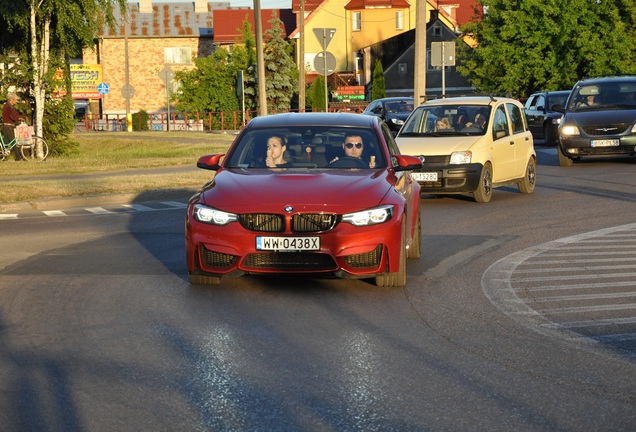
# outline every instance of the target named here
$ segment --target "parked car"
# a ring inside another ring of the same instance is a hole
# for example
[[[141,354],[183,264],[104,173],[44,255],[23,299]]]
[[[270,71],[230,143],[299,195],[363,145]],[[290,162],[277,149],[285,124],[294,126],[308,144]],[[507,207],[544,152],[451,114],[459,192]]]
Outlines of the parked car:
[[[525,112],[529,128],[536,143],[536,139],[543,139],[545,145],[558,145],[558,126],[563,115],[562,112],[553,110],[552,106],[565,106],[566,102],[571,90],[563,90],[561,91],[541,92],[533,94],[529,97],[525,104]]]
[[[401,127],[408,116],[412,111],[414,107],[414,99],[411,97],[390,97],[373,100],[364,110],[362,114],[374,115],[379,117],[387,124],[395,136]]]
[[[559,128],[559,165],[564,166],[571,166],[574,160],[579,160],[582,156],[636,155],[636,76],[614,76],[588,79],[580,81],[575,85],[563,111],[564,115]]]
[[[472,193],[476,202],[490,202],[493,188],[516,183],[521,193],[533,193],[536,180],[536,155],[531,134],[527,126],[522,104],[514,99],[475,96],[430,100],[415,108],[396,137],[398,145],[403,153],[419,156],[423,163],[422,168],[413,172],[413,176],[420,184],[424,194],[455,194]]]
[[[387,126],[375,117],[351,113],[289,113],[256,117],[246,125],[225,154],[205,155],[198,160],[197,167],[214,171],[216,175],[188,202],[186,222],[186,259],[190,282],[194,284],[217,284],[224,276],[246,274],[303,274],[349,278],[373,278],[378,286],[404,286],[406,282],[406,259],[421,257],[420,185],[411,178],[411,171],[422,166],[418,158],[401,154]],[[283,160],[279,166],[268,168],[280,156]],[[350,145],[345,153],[344,141]]]

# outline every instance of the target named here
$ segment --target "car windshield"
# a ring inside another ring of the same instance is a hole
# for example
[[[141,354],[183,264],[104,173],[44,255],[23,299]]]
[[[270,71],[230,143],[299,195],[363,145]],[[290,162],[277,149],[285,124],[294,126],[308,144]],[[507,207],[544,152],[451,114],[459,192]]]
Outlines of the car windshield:
[[[627,82],[621,83],[611,82],[613,83],[583,85],[577,86],[573,91],[568,103],[567,110],[572,111],[601,110],[612,109],[636,109],[636,82]]]
[[[561,107],[565,106],[567,99],[568,95],[567,93],[565,94],[556,94],[550,95],[550,103],[549,101],[550,106],[547,108],[550,108],[555,105],[560,105]]]
[[[385,157],[374,129],[345,127],[321,126],[296,126],[277,128],[263,128],[246,131],[227,156],[226,168],[253,168],[318,169],[329,168],[359,169],[382,168],[386,167]],[[346,141],[348,146],[343,145]]]
[[[453,105],[421,106],[415,109],[403,126],[398,136],[450,136],[473,135],[484,135],[490,118],[491,107],[482,105]]]
[[[413,102],[409,101],[394,101],[390,102],[386,102],[384,106],[385,106],[385,111],[389,113],[408,113],[413,110]]]

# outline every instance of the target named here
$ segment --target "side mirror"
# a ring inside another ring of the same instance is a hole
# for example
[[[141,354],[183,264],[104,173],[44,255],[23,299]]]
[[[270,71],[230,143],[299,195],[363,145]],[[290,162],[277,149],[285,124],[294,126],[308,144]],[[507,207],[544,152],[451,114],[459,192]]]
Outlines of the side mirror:
[[[420,169],[422,168],[422,161],[418,158],[414,156],[404,155],[392,155],[392,158],[396,160],[398,166],[394,166],[394,171],[398,172],[401,171],[408,171]]]
[[[203,169],[211,170],[216,171],[220,168],[220,160],[225,154],[212,154],[210,155],[206,155],[199,158],[197,162],[197,167]]]

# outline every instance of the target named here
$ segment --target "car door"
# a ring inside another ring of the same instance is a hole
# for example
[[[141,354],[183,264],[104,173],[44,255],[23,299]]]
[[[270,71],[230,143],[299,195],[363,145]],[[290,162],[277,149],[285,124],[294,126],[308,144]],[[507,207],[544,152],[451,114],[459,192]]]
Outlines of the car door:
[[[497,183],[511,179],[515,173],[515,142],[512,136],[510,124],[505,108],[505,104],[499,104],[493,112],[493,120],[490,135],[492,141],[491,150],[493,169],[493,182]]]
[[[513,147],[514,169],[511,178],[519,178],[523,176],[525,172],[529,157],[532,152],[533,142],[531,133],[527,130],[522,109],[518,106],[512,103],[506,103],[506,109],[510,124],[512,135],[509,137]]]
[[[543,124],[545,116],[545,110],[546,100],[543,94],[537,94],[531,96],[526,103],[525,108],[525,113],[530,131],[534,136],[541,137],[543,134]]]

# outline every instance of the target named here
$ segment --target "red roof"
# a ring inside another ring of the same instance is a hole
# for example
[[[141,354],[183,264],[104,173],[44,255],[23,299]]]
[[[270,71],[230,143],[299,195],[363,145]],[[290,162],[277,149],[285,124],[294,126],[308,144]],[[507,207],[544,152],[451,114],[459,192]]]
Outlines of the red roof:
[[[454,6],[451,10],[451,14],[460,26],[467,23],[481,20],[483,13],[483,8],[479,4],[477,0],[438,0],[439,7],[448,6]]]
[[[242,9],[238,10],[227,9],[225,10],[214,10],[214,43],[233,43],[242,41],[241,33],[243,26],[243,22],[246,18],[251,25],[252,31],[255,29],[253,9]],[[283,22],[282,31],[283,38],[285,38],[296,28],[295,16],[290,9],[261,9],[261,20],[263,33],[271,28],[270,20],[272,19],[274,14]]]

